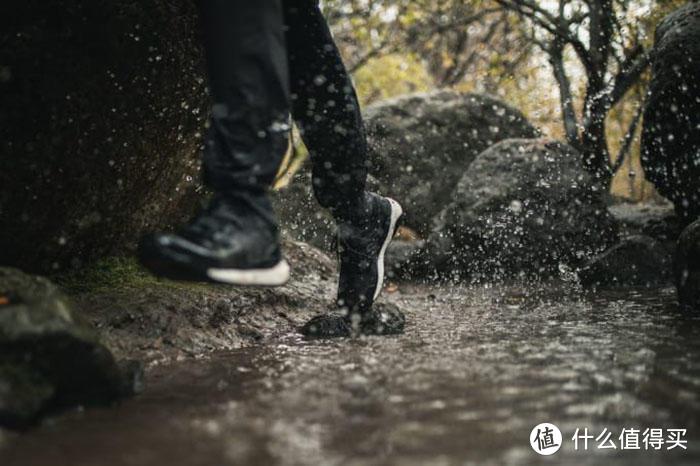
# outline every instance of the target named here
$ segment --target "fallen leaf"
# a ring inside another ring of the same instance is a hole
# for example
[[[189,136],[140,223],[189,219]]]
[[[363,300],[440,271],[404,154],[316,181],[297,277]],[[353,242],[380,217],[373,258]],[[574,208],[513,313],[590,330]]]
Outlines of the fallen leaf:
[[[394,293],[400,290],[397,284],[393,283],[389,283],[385,288],[385,291],[388,293]]]

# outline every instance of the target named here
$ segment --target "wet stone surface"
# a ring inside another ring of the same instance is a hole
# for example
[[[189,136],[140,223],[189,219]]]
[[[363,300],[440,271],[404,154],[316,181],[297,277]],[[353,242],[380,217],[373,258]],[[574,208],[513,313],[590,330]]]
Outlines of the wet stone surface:
[[[146,392],[114,409],[91,409],[50,420],[32,432],[0,438],[0,465],[82,465],[375,464],[568,464],[587,465],[700,464],[700,319],[679,312],[672,289],[583,293],[560,285],[525,293],[522,287],[479,288],[405,289],[389,297],[407,313],[406,332],[403,336],[329,341],[305,341],[291,334],[270,345],[215,355],[210,360],[188,361],[150,370]],[[688,450],[621,451],[618,436],[623,428],[685,428]],[[563,431],[563,447],[551,457],[541,457],[532,450],[528,440],[531,429],[542,421],[554,423]],[[606,427],[618,449],[600,451],[594,438],[586,451],[574,451],[571,437],[577,427],[597,436]]]

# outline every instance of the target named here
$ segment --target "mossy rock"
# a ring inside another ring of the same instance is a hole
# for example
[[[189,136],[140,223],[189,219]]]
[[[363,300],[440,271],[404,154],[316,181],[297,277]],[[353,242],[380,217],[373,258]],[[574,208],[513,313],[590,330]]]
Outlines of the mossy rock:
[[[0,426],[11,427],[16,427],[30,424],[44,408],[49,404],[55,393],[53,387],[49,381],[41,375],[31,369],[28,365],[15,362],[0,363]]]
[[[481,152],[500,141],[510,138],[533,138],[538,136],[538,132],[520,111],[489,95],[440,90],[430,93],[410,94],[379,102],[367,108],[364,114],[370,143],[369,171],[385,188],[385,193],[399,201],[404,208],[405,218],[401,221],[424,238],[430,235],[432,225],[432,219],[438,209],[450,202],[450,196],[460,179],[469,169],[471,163]]]
[[[90,326],[80,320],[72,311],[70,305],[55,285],[43,278],[27,275],[15,269],[0,267],[0,425],[12,427],[29,423],[44,413],[65,406],[89,404],[104,404],[130,394],[136,390],[139,370],[132,365],[128,371],[123,370],[117,363],[108,349],[102,345]]]
[[[134,249],[142,233],[186,220],[199,204],[201,193],[198,182],[201,138],[207,109],[203,60],[195,2],[108,0],[29,0],[0,6],[0,27],[5,42],[0,53],[0,192],[0,263],[36,273],[52,273],[83,266],[105,256],[122,255]]]

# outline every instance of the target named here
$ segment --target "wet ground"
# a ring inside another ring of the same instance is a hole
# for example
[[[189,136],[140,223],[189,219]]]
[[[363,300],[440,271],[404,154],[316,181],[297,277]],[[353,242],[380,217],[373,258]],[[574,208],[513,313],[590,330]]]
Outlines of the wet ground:
[[[522,287],[482,288],[403,289],[389,298],[408,311],[409,323],[405,335],[389,338],[309,342],[292,335],[259,347],[216,355],[209,360],[187,361],[151,370],[146,392],[118,407],[67,413],[20,437],[0,437],[0,465],[40,465],[65,466],[284,464],[362,465],[373,464],[453,464],[508,465],[513,464],[700,465],[700,318],[684,317],[674,304],[673,290],[600,292],[581,295],[569,286],[553,286],[524,294]],[[563,433],[562,449],[550,457],[539,456],[531,449],[529,438],[532,427],[541,422],[555,423]],[[642,431],[647,428],[686,429],[687,450],[664,443],[658,451],[645,450]],[[588,450],[575,450],[571,438],[577,428],[596,437],[607,427],[616,449],[599,449],[595,438],[589,440]],[[621,449],[620,434],[623,428],[638,428],[639,450]]]

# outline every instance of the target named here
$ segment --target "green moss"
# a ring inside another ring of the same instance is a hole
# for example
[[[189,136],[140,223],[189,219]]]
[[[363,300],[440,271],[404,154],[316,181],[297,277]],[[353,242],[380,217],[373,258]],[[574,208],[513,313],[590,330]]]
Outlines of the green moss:
[[[201,290],[211,285],[204,283],[172,281],[155,277],[142,267],[134,257],[106,257],[84,268],[51,277],[67,294],[71,295],[108,290],[131,288],[142,289],[147,288],[164,287],[180,289]]]
[[[157,284],[158,280],[143,269],[134,258],[122,257],[108,257],[84,268],[65,273],[51,278],[69,293],[78,293],[125,287],[141,287],[147,285]]]

